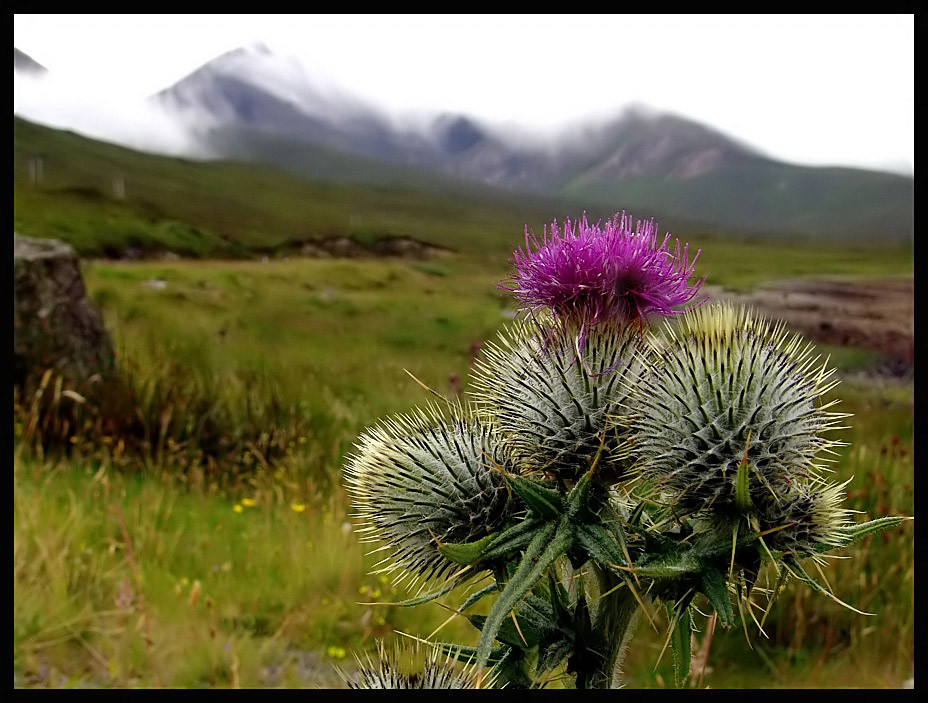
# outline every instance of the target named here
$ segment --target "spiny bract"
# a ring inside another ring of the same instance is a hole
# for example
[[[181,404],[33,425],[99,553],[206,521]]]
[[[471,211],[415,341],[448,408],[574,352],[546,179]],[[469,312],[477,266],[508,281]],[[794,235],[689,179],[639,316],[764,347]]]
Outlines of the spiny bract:
[[[403,416],[383,421],[360,436],[355,453],[349,456],[345,469],[346,483],[367,541],[382,541],[391,554],[384,562],[388,571],[402,568],[417,576],[440,576],[456,566],[437,550],[438,542],[460,543],[476,540],[499,528],[508,517],[509,495],[500,469],[514,471],[491,428],[477,419],[466,418],[459,406],[452,418],[443,418],[437,410],[419,411],[415,417]]]
[[[438,646],[430,647],[423,660],[417,641],[416,646],[394,645],[392,652],[388,654],[381,645],[378,663],[372,662],[369,656],[364,660],[356,656],[359,667],[358,675],[354,678],[341,674],[350,689],[473,689],[492,686],[493,680],[492,675],[481,681],[479,674],[472,664],[456,665],[454,650],[443,654]]]
[[[764,538],[765,544],[773,550],[802,557],[812,556],[819,552],[839,546],[844,543],[842,530],[850,524],[850,511],[840,507],[845,497],[844,490],[845,484],[831,484],[816,480],[804,482],[797,482],[775,495],[768,496],[761,500],[757,506],[760,531],[768,534]]]
[[[822,432],[833,429],[844,414],[828,412],[819,400],[838,382],[828,380],[834,372],[816,364],[811,345],[804,345],[798,335],[789,335],[781,323],[773,325],[742,307],[719,303],[687,311],[676,326],[667,324],[632,398],[635,449],[643,475],[659,484],[665,498],[686,511],[712,506],[714,510],[741,512],[736,496],[736,481],[739,465],[746,460],[750,498],[757,503],[783,490],[783,484],[817,473],[816,456],[840,443],[821,437]]]
[[[623,448],[625,429],[616,415],[640,372],[638,354],[644,347],[639,332],[618,323],[602,323],[586,332],[582,350],[579,340],[582,333],[538,316],[515,322],[501,333],[499,343],[486,345],[484,359],[477,362],[474,373],[474,397],[480,414],[499,426],[502,437],[512,448],[513,456],[523,473],[542,471],[562,479],[575,480],[590,468],[602,444],[602,450],[594,479],[604,483],[614,482],[623,476],[627,468]]]

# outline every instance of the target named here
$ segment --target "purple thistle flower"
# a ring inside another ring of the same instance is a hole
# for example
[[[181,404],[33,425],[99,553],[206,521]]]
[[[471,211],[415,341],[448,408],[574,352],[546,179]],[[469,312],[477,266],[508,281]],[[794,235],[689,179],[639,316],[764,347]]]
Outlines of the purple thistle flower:
[[[599,222],[591,225],[585,215],[576,224],[567,219],[562,232],[555,221],[547,228],[541,242],[526,228],[526,247],[515,251],[512,260],[515,270],[510,286],[499,286],[512,292],[521,302],[521,309],[531,312],[548,307],[561,322],[576,322],[583,331],[607,320],[616,320],[624,324],[643,324],[654,314],[667,316],[682,313],[676,307],[692,300],[706,279],[689,284],[688,280],[693,273],[699,253],[688,260],[688,244],[681,251],[679,239],[672,254],[667,248],[670,234],[658,245],[654,221],[638,221],[632,231],[632,218],[623,211],[603,226]]]

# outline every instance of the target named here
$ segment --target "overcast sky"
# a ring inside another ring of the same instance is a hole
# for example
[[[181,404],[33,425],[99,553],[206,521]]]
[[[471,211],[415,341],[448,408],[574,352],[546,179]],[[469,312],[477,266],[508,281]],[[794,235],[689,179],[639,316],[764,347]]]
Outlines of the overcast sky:
[[[776,158],[811,165],[836,164],[914,173],[914,15],[88,15],[18,14],[14,16],[14,46],[51,70],[59,93],[40,97],[15,90],[14,109],[23,115],[90,132],[129,133],[148,127],[140,107],[143,98],[168,86],[223,52],[260,41],[275,53],[298,58],[307,71],[391,111],[455,110],[486,120],[548,131],[591,117],[613,116],[636,102],[701,121]]]

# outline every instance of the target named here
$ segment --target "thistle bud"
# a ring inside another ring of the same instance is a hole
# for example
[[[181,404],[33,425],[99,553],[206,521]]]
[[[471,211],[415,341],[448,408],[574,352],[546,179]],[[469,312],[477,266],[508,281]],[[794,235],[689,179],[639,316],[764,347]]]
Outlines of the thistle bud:
[[[404,569],[418,576],[429,578],[459,567],[442,555],[437,548],[440,542],[463,543],[481,538],[503,525],[509,514],[509,494],[499,468],[510,465],[491,428],[475,419],[465,419],[460,412],[450,420],[442,418],[434,409],[430,412],[420,412],[414,417],[402,416],[386,421],[362,434],[345,467],[346,484],[353,501],[363,541],[384,543],[392,555],[386,558],[387,570]]]
[[[624,444],[626,429],[617,415],[642,367],[636,355],[645,347],[638,332],[615,323],[603,323],[586,331],[584,341],[580,341],[582,330],[549,321],[530,318],[513,325],[501,333],[499,343],[486,345],[484,359],[476,364],[474,378],[474,396],[480,413],[498,426],[522,472],[540,471],[572,482],[598,462],[592,478],[601,483],[612,483],[626,476],[628,465]]]
[[[395,645],[389,655],[381,645],[378,662],[374,663],[369,656],[364,660],[356,656],[359,668],[358,676],[350,678],[341,674],[349,689],[472,689],[492,686],[495,677],[491,676],[482,682],[478,671],[471,664],[456,665],[454,650],[442,654],[440,647],[431,647],[423,658],[418,642],[414,645]]]
[[[819,454],[840,443],[821,436],[847,414],[828,412],[819,401],[838,381],[828,381],[834,372],[812,358],[812,345],[804,345],[798,335],[789,335],[782,324],[772,325],[746,308],[719,303],[687,311],[675,327],[668,324],[636,388],[632,406],[636,411],[633,425],[635,446],[643,475],[657,482],[666,498],[686,512],[712,506],[713,510],[738,514],[766,500],[770,493],[782,492],[784,485],[814,474],[821,467],[815,463]]]
[[[761,532],[766,533],[765,544],[772,550],[803,557],[810,556],[818,552],[837,547],[844,543],[844,530],[850,523],[850,511],[840,507],[844,497],[844,484],[838,485],[815,481],[803,483],[797,483],[782,491],[768,495],[758,508],[759,525]]]

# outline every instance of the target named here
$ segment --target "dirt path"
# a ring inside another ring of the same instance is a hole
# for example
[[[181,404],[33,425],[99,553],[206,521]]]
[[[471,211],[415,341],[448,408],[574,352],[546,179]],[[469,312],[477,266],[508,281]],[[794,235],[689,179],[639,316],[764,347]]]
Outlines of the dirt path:
[[[808,339],[821,343],[864,348],[883,354],[883,360],[875,370],[879,375],[908,378],[914,373],[914,280],[910,278],[870,279],[843,279],[822,278],[780,281],[766,284],[746,294],[728,292],[719,287],[707,286],[702,291],[713,299],[727,299],[752,305],[769,317],[784,320],[790,327]]]

